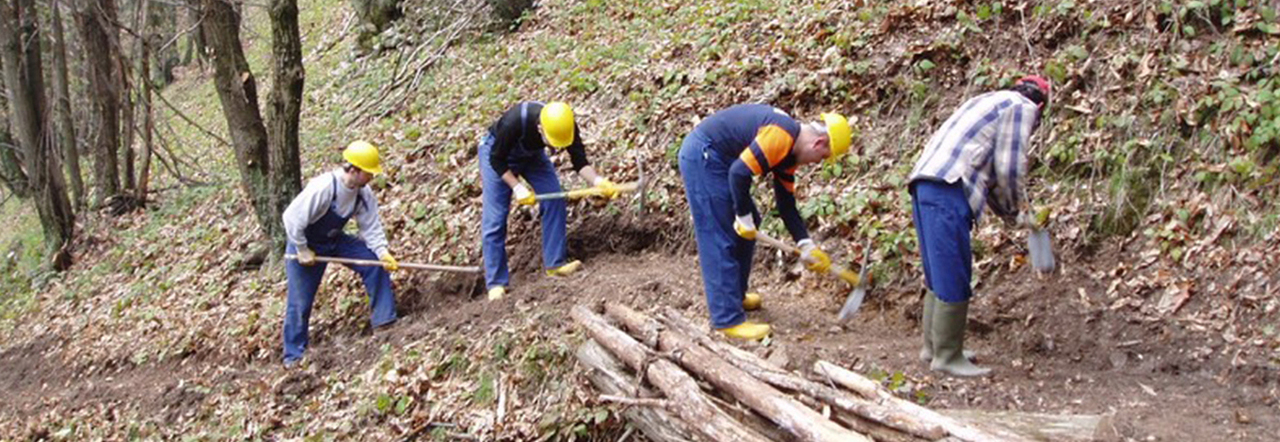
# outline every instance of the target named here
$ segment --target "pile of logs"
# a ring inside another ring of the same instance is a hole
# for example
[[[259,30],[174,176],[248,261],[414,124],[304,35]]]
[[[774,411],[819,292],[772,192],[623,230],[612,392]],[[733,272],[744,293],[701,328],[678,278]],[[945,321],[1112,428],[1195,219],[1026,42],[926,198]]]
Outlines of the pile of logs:
[[[665,310],[654,319],[624,305],[608,304],[603,315],[584,306],[576,306],[570,314],[591,339],[578,348],[578,359],[588,367],[592,383],[602,392],[601,399],[625,404],[621,413],[651,440],[759,441],[776,440],[823,441],[1012,441],[1029,440],[1019,434],[987,426],[980,428],[897,397],[875,381],[826,361],[817,361],[808,377],[791,372],[740,348],[716,340],[672,310]]]

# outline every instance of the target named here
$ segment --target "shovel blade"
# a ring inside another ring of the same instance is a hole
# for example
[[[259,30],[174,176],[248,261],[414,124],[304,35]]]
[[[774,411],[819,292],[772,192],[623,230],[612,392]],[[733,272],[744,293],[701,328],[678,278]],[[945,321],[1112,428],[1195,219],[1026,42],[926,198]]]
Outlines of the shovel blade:
[[[838,315],[838,319],[842,321],[854,316],[860,308],[866,295],[866,289],[862,285],[853,290],[847,298],[843,306]]]
[[[1028,247],[1033,267],[1040,272],[1050,272],[1054,270],[1056,264],[1052,249],[1049,233],[1045,230],[1033,230],[1028,237]]]

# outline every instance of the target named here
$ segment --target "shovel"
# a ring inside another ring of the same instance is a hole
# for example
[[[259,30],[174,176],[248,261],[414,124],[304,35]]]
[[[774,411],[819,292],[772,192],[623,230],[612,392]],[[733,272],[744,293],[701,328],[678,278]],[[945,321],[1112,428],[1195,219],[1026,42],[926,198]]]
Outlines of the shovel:
[[[1047,223],[1049,215],[1049,208],[1044,208],[1037,213],[1034,220],[1028,223],[1030,231],[1028,235],[1028,249],[1033,267],[1036,271],[1044,273],[1053,272],[1056,262],[1052,249],[1050,236],[1047,230]]]
[[[594,187],[558,192],[535,195],[535,201],[542,201],[556,199],[578,199],[593,196],[603,196],[601,189]],[[635,191],[639,186],[639,182],[632,182],[615,185],[619,192],[628,192]]]
[[[870,249],[870,240],[868,239],[867,246],[864,250],[864,255],[862,261],[862,269],[858,275],[840,265],[834,263],[829,267],[828,272],[856,288],[847,296],[844,304],[838,315],[838,319],[843,320],[854,315],[860,307],[865,297],[867,289],[867,259]],[[763,232],[757,230],[756,239],[768,245],[790,253],[800,255],[800,250],[796,247],[771,237]]]
[[[456,266],[425,264],[407,263],[399,263],[398,267],[402,268],[413,269],[438,271],[460,273],[473,273],[477,274],[481,272],[480,266]],[[376,260],[367,260],[320,256],[316,256],[315,261],[350,265],[367,266],[384,266],[383,262]],[[283,259],[287,259],[297,260],[296,254],[285,254]]]

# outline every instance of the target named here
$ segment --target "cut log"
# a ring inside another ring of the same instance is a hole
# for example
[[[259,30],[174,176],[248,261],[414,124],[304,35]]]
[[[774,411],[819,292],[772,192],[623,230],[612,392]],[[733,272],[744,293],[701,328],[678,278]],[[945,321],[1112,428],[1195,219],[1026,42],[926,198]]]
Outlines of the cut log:
[[[867,435],[877,442],[924,442],[933,440],[923,438],[892,429],[880,423],[868,420],[857,415],[831,408],[830,404],[825,404],[812,397],[801,395],[798,400],[812,407],[828,407],[824,410],[829,411],[831,420],[860,433]]]
[[[941,426],[923,421],[913,415],[854,396],[835,388],[795,376],[756,355],[723,342],[716,341],[694,326],[682,315],[670,308],[663,312],[661,323],[672,329],[690,335],[698,342],[753,376],[775,387],[808,395],[838,410],[856,415],[865,420],[929,440],[944,438],[948,434]],[[855,431],[864,432],[869,425],[864,425],[860,428],[854,427]],[[650,333],[654,327],[649,325]]]
[[[994,434],[897,397],[874,381],[863,376],[825,361],[815,361],[814,372],[821,376],[882,405],[896,408],[923,421],[940,426],[952,436],[962,440],[972,442],[1025,441],[1029,439],[1009,431],[1001,431]]]
[[[673,362],[659,358],[650,358],[650,352],[644,346],[625,333],[610,325],[602,317],[583,306],[576,306],[571,311],[571,315],[588,333],[593,339],[615,356],[661,390],[665,396],[672,399],[672,411],[692,429],[712,441],[752,441],[765,442],[767,439],[743,427],[727,415],[706,397],[692,377]]]
[[[1043,441],[1094,441],[1106,436],[1099,431],[1108,426],[1108,416],[1100,415],[1060,415],[999,411],[971,410],[938,410],[942,414],[953,417],[981,428],[995,427],[1006,428],[1032,440]]]
[[[642,397],[647,395],[647,389],[638,389],[634,376],[628,372],[621,362],[593,340],[589,340],[579,347],[576,354],[580,362],[589,369],[587,375],[596,389],[606,394],[634,397]],[[642,407],[624,407],[620,413],[650,440],[657,442],[678,442],[690,440],[701,440],[677,417],[664,408]]]
[[[729,363],[684,334],[671,330],[659,330],[657,334],[658,350],[671,353],[681,365],[753,409],[803,441],[862,441],[871,442],[870,438],[842,427],[774,388]],[[624,327],[635,332],[647,341],[653,331],[653,320],[629,307],[615,303],[607,303],[606,309],[607,314],[622,323]]]

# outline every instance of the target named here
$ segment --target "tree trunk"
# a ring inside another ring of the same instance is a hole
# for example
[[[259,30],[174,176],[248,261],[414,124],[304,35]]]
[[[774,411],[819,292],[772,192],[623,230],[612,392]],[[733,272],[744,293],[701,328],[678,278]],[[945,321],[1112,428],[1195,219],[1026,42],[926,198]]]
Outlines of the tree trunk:
[[[301,43],[298,25],[298,9],[296,0],[271,0],[270,13],[272,26],[273,82],[267,113],[269,127],[270,157],[270,175],[272,182],[271,196],[274,210],[282,213],[294,196],[301,192],[299,133],[299,122],[305,74],[302,62]],[[285,247],[284,236],[275,237],[274,250],[282,254]]]
[[[624,365],[594,340],[587,340],[576,352],[578,360],[588,369],[587,375],[595,387],[606,394],[639,398],[648,397],[649,389],[642,387],[635,377],[627,372]],[[689,425],[672,414],[669,410],[651,407],[626,407],[620,412],[631,424],[640,429],[649,440],[656,442],[676,442],[693,440],[696,436],[689,429]]]
[[[6,126],[0,126],[0,181],[13,195],[24,199],[29,196],[30,189],[28,177],[22,166],[20,149]]]
[[[273,203],[269,174],[271,170],[268,138],[258,106],[256,82],[245,58],[239,36],[240,14],[236,7],[224,0],[203,0],[204,18],[202,26],[215,70],[215,83],[234,148],[243,189],[253,207],[259,224],[270,239],[283,238],[283,229],[280,212]]]
[[[1027,440],[1014,433],[992,434],[903,399],[897,397],[874,381],[826,361],[819,360],[814,363],[814,373],[838,385],[872,400],[876,400],[882,405],[896,408],[903,412],[914,416],[921,421],[942,427],[952,436],[964,441],[974,442],[1022,441]]]
[[[767,439],[747,429],[727,415],[706,396],[692,377],[673,362],[663,358],[652,358],[646,347],[624,332],[607,324],[604,318],[582,306],[576,306],[571,311],[572,318],[586,330],[588,335],[637,372],[643,372],[647,380],[661,390],[671,400],[673,411],[693,429],[711,441],[762,441]]]
[[[139,31],[143,37],[139,40],[137,55],[139,65],[137,71],[143,122],[140,166],[136,191],[136,198],[139,206],[145,206],[149,184],[152,149],[152,134],[154,127],[152,108],[150,83],[147,78],[150,74],[151,19],[150,2],[146,0],[140,0],[139,8],[141,12]]]
[[[70,265],[69,244],[74,230],[74,217],[66,191],[58,158],[54,153],[52,126],[48,121],[40,49],[40,44],[23,44],[23,42],[38,42],[37,14],[34,8],[34,0],[15,0],[12,4],[6,0],[0,3],[0,57],[3,61],[11,119],[25,158],[33,196],[44,234],[46,247],[54,269],[63,270]]]
[[[76,11],[76,21],[81,33],[88,70],[88,85],[89,93],[99,125],[93,146],[95,189],[93,201],[94,206],[101,205],[104,200],[121,192],[117,160],[119,141],[119,112],[120,108],[115,61],[118,57],[109,39],[107,24],[115,21],[115,0],[90,0],[90,4],[82,6]]]
[[[754,354],[725,343],[710,339],[705,332],[695,327],[675,309],[666,308],[661,323],[674,331],[681,333],[719,355],[740,369],[769,384],[781,389],[804,393],[838,410],[853,414],[867,423],[859,422],[862,430],[870,430],[871,425],[882,426],[914,435],[926,440],[936,440],[947,436],[946,431],[937,425],[923,422],[914,416],[889,407],[876,404],[829,386],[796,376]]]
[[[75,208],[83,208],[85,204],[83,180],[80,165],[79,151],[76,146],[76,133],[71,108],[67,72],[66,49],[59,0],[51,0],[53,45],[52,47],[54,62],[52,66],[54,87],[55,108],[59,132],[59,147],[68,177]]]
[[[672,330],[659,330],[658,335],[658,351],[673,352],[681,366],[696,374],[772,421],[802,441],[850,441],[871,442],[870,438],[839,426],[779,391],[729,363],[683,334]],[[606,305],[607,314],[622,323],[624,327],[636,334],[644,334],[650,321],[646,316],[624,305],[611,303]]]
[[[122,138],[121,153],[121,168],[122,190],[124,194],[133,195],[136,188],[135,164],[135,106],[133,76],[135,70],[130,62],[130,57],[138,57],[136,48],[127,52],[121,40],[117,38],[115,42],[118,58],[116,62],[118,75],[117,83],[120,87],[121,117],[121,134]],[[140,9],[136,9],[133,24],[135,32],[140,29],[143,1],[136,1],[136,6]],[[112,26],[112,35],[118,37]]]
[[[189,34],[186,56],[182,64],[188,66],[193,60],[202,66],[206,53],[206,42],[203,25],[197,26],[204,18],[202,0],[187,0],[188,18],[190,22],[188,26],[196,26]]]

